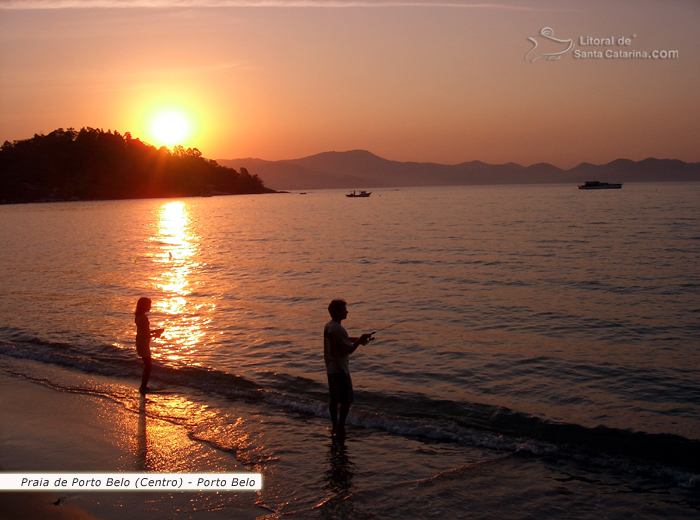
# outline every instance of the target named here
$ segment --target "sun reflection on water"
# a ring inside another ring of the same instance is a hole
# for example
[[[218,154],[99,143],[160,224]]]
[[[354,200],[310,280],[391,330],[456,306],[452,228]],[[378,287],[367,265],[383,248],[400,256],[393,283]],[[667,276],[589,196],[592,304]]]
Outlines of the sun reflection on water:
[[[150,239],[157,245],[158,251],[154,257],[159,272],[155,278],[154,287],[161,291],[161,296],[154,300],[154,311],[165,314],[166,320],[160,325],[166,329],[161,341],[152,345],[153,358],[184,363],[188,365],[201,365],[196,359],[196,354],[206,334],[206,325],[211,321],[202,313],[204,305],[193,302],[191,295],[193,291],[195,272],[200,265],[199,258],[199,246],[200,238],[192,231],[190,215],[186,204],[180,201],[165,203],[160,210],[157,234]]]

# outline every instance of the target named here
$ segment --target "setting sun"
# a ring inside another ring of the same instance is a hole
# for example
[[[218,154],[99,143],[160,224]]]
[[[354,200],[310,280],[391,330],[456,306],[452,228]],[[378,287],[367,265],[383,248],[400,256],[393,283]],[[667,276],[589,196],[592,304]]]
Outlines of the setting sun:
[[[179,144],[185,148],[195,147],[204,152],[210,149],[212,135],[216,136],[222,133],[216,112],[210,102],[215,96],[210,95],[205,89],[181,87],[177,89],[169,90],[162,89],[144,93],[126,100],[120,110],[128,115],[124,125],[133,135],[158,148],[162,146],[170,148]]]
[[[151,126],[151,132],[158,142],[158,144],[169,146],[180,144],[187,138],[191,130],[191,123],[180,113],[174,112],[163,112],[156,115]]]

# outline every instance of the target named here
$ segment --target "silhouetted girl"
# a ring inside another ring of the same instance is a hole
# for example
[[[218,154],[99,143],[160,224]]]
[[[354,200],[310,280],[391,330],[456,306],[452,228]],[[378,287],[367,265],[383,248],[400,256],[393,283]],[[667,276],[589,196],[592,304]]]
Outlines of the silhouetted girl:
[[[135,323],[137,328],[136,337],[136,346],[138,355],[143,359],[144,363],[142,382],[139,389],[140,393],[145,394],[148,390],[147,385],[151,371],[150,337],[159,337],[165,329],[159,329],[151,330],[149,320],[145,313],[150,311],[152,302],[149,298],[143,297],[138,300],[135,312]]]

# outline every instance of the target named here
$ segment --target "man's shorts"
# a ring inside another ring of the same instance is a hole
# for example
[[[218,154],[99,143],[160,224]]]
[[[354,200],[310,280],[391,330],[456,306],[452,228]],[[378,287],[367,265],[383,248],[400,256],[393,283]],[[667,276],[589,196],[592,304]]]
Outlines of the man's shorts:
[[[331,374],[327,374],[329,387],[330,398],[332,402],[337,402],[341,404],[351,404],[354,400],[353,389],[350,374],[342,373],[335,373]]]

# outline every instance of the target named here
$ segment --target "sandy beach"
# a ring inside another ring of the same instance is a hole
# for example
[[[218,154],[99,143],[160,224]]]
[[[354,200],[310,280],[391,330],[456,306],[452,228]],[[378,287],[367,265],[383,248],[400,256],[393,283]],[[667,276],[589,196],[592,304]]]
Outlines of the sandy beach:
[[[198,472],[247,471],[232,456],[191,440],[180,426],[149,417],[137,409],[131,410],[102,396],[60,391],[0,370],[0,470],[7,472],[108,472],[127,471],[150,472]],[[253,492],[235,494],[194,492],[156,493],[92,492],[28,491],[24,492],[0,492],[0,518],[15,519],[25,518],[70,519],[165,518],[232,518],[253,519],[270,512],[254,505],[257,495]],[[111,381],[123,393],[134,393],[134,404],[138,407],[139,399],[134,389],[119,381]],[[82,386],[88,387],[93,376],[83,378]],[[194,467],[184,468],[185,460]],[[77,377],[66,372],[65,377]]]

